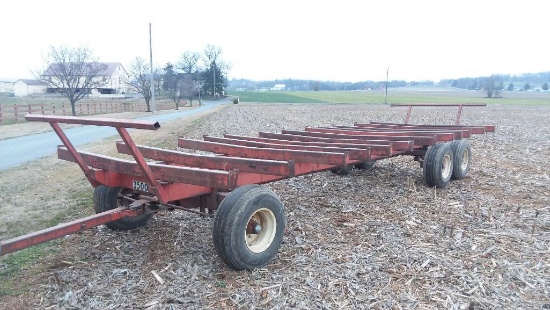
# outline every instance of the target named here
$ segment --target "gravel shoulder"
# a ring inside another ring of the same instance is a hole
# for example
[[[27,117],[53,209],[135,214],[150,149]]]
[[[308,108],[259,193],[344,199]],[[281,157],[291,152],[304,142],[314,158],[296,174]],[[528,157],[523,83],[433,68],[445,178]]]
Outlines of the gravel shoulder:
[[[237,272],[229,269],[216,257],[211,236],[213,220],[178,211],[158,213],[146,227],[126,232],[114,232],[102,226],[49,243],[46,254],[17,275],[17,285],[26,288],[25,293],[0,297],[0,308],[27,309],[330,309],[336,308],[411,309],[550,309],[550,179],[547,164],[550,160],[550,106],[492,106],[463,110],[463,123],[472,125],[495,124],[497,132],[471,137],[473,164],[468,177],[436,191],[423,185],[422,171],[410,157],[399,157],[378,161],[372,171],[353,170],[347,177],[322,172],[266,184],[280,196],[286,208],[287,232],[276,259],[263,269]],[[228,106],[214,113],[188,120],[168,122],[159,131],[133,134],[138,143],[177,150],[177,137],[202,139],[204,134],[220,136],[225,133],[254,136],[260,131],[301,130],[307,126],[347,125],[367,121],[402,122],[406,111],[381,105],[241,104]],[[67,220],[90,214],[92,189],[76,165],[51,157],[21,167],[0,172],[0,217],[2,238],[42,228],[43,216],[60,216]],[[411,123],[450,124],[455,120],[455,109],[413,109]],[[114,138],[82,149],[115,156]],[[0,259],[0,268],[8,267]]]

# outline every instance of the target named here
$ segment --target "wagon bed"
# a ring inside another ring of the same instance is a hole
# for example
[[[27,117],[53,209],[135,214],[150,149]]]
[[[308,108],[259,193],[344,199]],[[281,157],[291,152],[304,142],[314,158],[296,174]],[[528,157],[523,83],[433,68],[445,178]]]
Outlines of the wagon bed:
[[[78,164],[94,188],[94,208],[97,214],[85,218],[5,241],[0,242],[0,255],[103,224],[113,229],[126,230],[144,226],[153,215],[161,209],[178,209],[214,217],[213,241],[217,253],[226,264],[235,269],[250,269],[264,266],[276,255],[284,234],[285,227],[284,208],[276,194],[259,184],[327,170],[337,174],[347,174],[352,169],[370,169],[377,160],[406,155],[413,156],[423,169],[426,185],[432,187],[445,187],[451,180],[465,178],[471,163],[471,147],[466,139],[475,134],[483,134],[496,131],[493,125],[473,126],[458,125],[463,104],[460,108],[456,125],[408,125],[411,105],[405,123],[359,123],[326,127],[307,127],[301,131],[283,130],[279,133],[260,132],[257,137],[233,135],[218,137],[205,135],[202,140],[178,138],[178,147],[189,151],[168,150],[135,144],[128,132],[128,128],[151,130],[160,129],[159,123],[145,121],[38,115],[27,115],[26,120],[49,122],[64,144],[57,147],[58,158]],[[75,150],[58,123],[66,123],[115,127],[123,141],[116,142],[117,152],[133,156],[133,161]]]

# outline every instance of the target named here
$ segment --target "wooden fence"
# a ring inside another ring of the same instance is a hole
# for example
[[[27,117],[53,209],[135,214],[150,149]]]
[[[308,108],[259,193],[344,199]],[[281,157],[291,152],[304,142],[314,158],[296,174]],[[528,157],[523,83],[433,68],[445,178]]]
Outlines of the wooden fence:
[[[0,124],[24,121],[24,115],[29,114],[66,115],[72,115],[72,111],[70,103],[45,103],[43,104],[26,104],[22,105],[12,104],[0,104]],[[78,103],[75,105],[76,115],[87,115],[102,114],[124,112],[146,112],[146,104],[133,102],[116,102]],[[175,109],[175,103],[170,100],[155,101],[155,110],[164,110]],[[181,101],[179,106],[182,106],[187,102]]]

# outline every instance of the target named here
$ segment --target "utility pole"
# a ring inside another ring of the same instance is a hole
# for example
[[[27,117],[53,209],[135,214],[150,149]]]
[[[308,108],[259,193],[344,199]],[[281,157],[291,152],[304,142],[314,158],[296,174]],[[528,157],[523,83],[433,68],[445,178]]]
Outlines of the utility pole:
[[[154,86],[153,63],[152,44],[152,40],[151,23],[149,23],[150,49],[150,79],[151,103],[152,111],[154,114],[155,110],[155,95]]]
[[[387,68],[387,76],[385,88],[385,104],[387,104],[387,100],[388,86],[389,69],[389,65]]]

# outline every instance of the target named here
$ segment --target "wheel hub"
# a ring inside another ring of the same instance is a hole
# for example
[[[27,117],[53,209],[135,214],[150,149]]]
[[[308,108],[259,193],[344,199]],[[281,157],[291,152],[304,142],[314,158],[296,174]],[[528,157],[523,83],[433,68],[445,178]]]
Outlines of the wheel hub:
[[[262,229],[263,228],[259,225],[257,223],[254,227],[254,233],[258,234],[261,233]]]
[[[466,170],[467,166],[468,168],[469,160],[469,154],[467,149],[465,149],[463,153],[461,164],[461,166],[462,170]]]
[[[445,155],[445,156],[442,163],[442,176],[445,178],[449,177],[452,171],[452,165],[451,156],[447,155]]]
[[[266,250],[272,243],[275,237],[277,225],[276,219],[274,213],[270,210],[266,208],[263,208],[256,211],[249,219],[245,232],[245,239],[247,247],[254,253],[260,253]]]
[[[257,223],[257,222],[253,220],[249,220],[246,231],[247,234],[257,234],[261,233],[262,229],[262,226]]]

